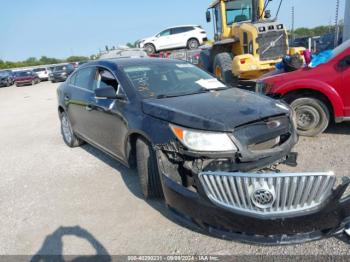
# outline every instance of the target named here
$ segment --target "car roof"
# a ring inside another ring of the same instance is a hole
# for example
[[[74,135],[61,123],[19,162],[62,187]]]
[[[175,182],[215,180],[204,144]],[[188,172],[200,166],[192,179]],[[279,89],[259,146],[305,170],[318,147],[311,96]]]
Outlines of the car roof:
[[[180,26],[175,26],[167,28],[164,30],[176,28],[189,27],[201,27],[198,25],[178,25]]]

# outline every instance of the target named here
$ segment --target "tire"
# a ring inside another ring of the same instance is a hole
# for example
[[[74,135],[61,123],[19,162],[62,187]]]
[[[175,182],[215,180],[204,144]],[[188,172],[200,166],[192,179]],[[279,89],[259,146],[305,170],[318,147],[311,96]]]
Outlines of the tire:
[[[307,136],[312,137],[317,136],[325,131],[329,125],[330,119],[330,112],[328,108],[325,103],[320,100],[316,98],[308,97],[298,98],[291,102],[291,106],[296,113],[298,134],[302,136]]]
[[[9,81],[6,83],[6,87],[12,86],[11,85],[11,83]]]
[[[34,80],[32,80],[31,85],[35,85],[36,83],[36,81]]]
[[[157,53],[156,52],[155,46],[152,44],[146,44],[144,47],[144,49],[148,55],[153,54]]]
[[[211,60],[211,49],[205,49],[207,50],[202,50],[200,53],[199,61],[198,62],[198,66],[202,69],[208,72],[213,72],[212,67],[213,64]]]
[[[61,132],[63,139],[67,146],[72,147],[72,148],[77,147],[83,144],[83,141],[77,137],[74,133],[69,119],[66,113],[64,112],[63,111],[60,115],[61,127]]]
[[[159,199],[163,198],[163,192],[160,179],[155,153],[150,144],[144,139],[141,138],[136,141],[136,152],[137,168],[139,179],[140,186],[143,194],[146,199]]]
[[[199,41],[197,39],[193,38],[192,38],[190,39],[189,39],[187,43],[187,47],[189,50],[198,49],[198,48],[200,45]]]
[[[232,69],[232,58],[230,53],[224,52],[216,55],[214,59],[213,68],[213,72],[216,77],[227,84],[232,84],[236,82],[237,82],[237,78],[233,76]]]

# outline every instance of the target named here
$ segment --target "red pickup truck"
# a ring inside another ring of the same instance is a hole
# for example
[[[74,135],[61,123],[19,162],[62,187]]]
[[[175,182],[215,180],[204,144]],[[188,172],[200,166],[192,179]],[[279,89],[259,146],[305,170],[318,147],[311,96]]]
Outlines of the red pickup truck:
[[[345,121],[350,121],[350,39],[332,51],[332,56],[327,62],[314,68],[306,67],[296,71],[292,72],[273,75],[263,77],[257,81],[256,90],[258,92],[275,98],[282,99],[291,105],[295,112],[299,135],[310,136],[316,136],[325,131],[331,121],[338,123]]]

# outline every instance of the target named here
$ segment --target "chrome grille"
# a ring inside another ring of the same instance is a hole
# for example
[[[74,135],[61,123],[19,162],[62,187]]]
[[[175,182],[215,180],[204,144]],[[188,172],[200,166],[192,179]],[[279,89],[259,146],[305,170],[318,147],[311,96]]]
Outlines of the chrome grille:
[[[258,173],[254,174],[240,173],[229,173],[207,172],[199,174],[200,181],[209,199],[215,204],[229,209],[257,215],[284,216],[289,214],[294,215],[294,213],[311,211],[321,206],[323,202],[329,198],[335,183],[335,178],[334,173],[306,173],[296,174],[280,173],[272,174]]]

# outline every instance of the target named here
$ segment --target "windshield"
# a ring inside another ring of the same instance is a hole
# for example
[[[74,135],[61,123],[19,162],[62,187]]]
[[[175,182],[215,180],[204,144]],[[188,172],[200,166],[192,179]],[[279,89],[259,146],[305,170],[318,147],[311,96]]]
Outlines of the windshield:
[[[336,57],[347,49],[350,48],[350,39],[344,42],[344,43],[340,45],[336,48],[334,49],[332,53],[332,57],[330,58],[334,58]]]
[[[227,88],[226,86],[210,75],[192,64],[179,62],[180,63],[157,63],[145,65],[131,66],[126,66],[121,69],[123,71],[131,82],[133,86],[142,97],[149,98],[157,98],[187,95],[223,88]]]
[[[14,74],[18,77],[22,77],[31,75],[33,73],[30,71],[19,71],[21,72],[17,72]]]
[[[1,72],[0,73],[0,77],[5,77],[9,75],[8,72],[3,71]]]
[[[236,1],[231,1],[226,4],[226,9],[227,25],[232,25],[230,24],[246,21],[251,21],[252,19],[252,10],[253,6],[252,1],[254,0],[234,0]]]
[[[59,66],[55,67],[53,71],[62,71],[67,69],[67,65],[62,65],[64,66]]]

